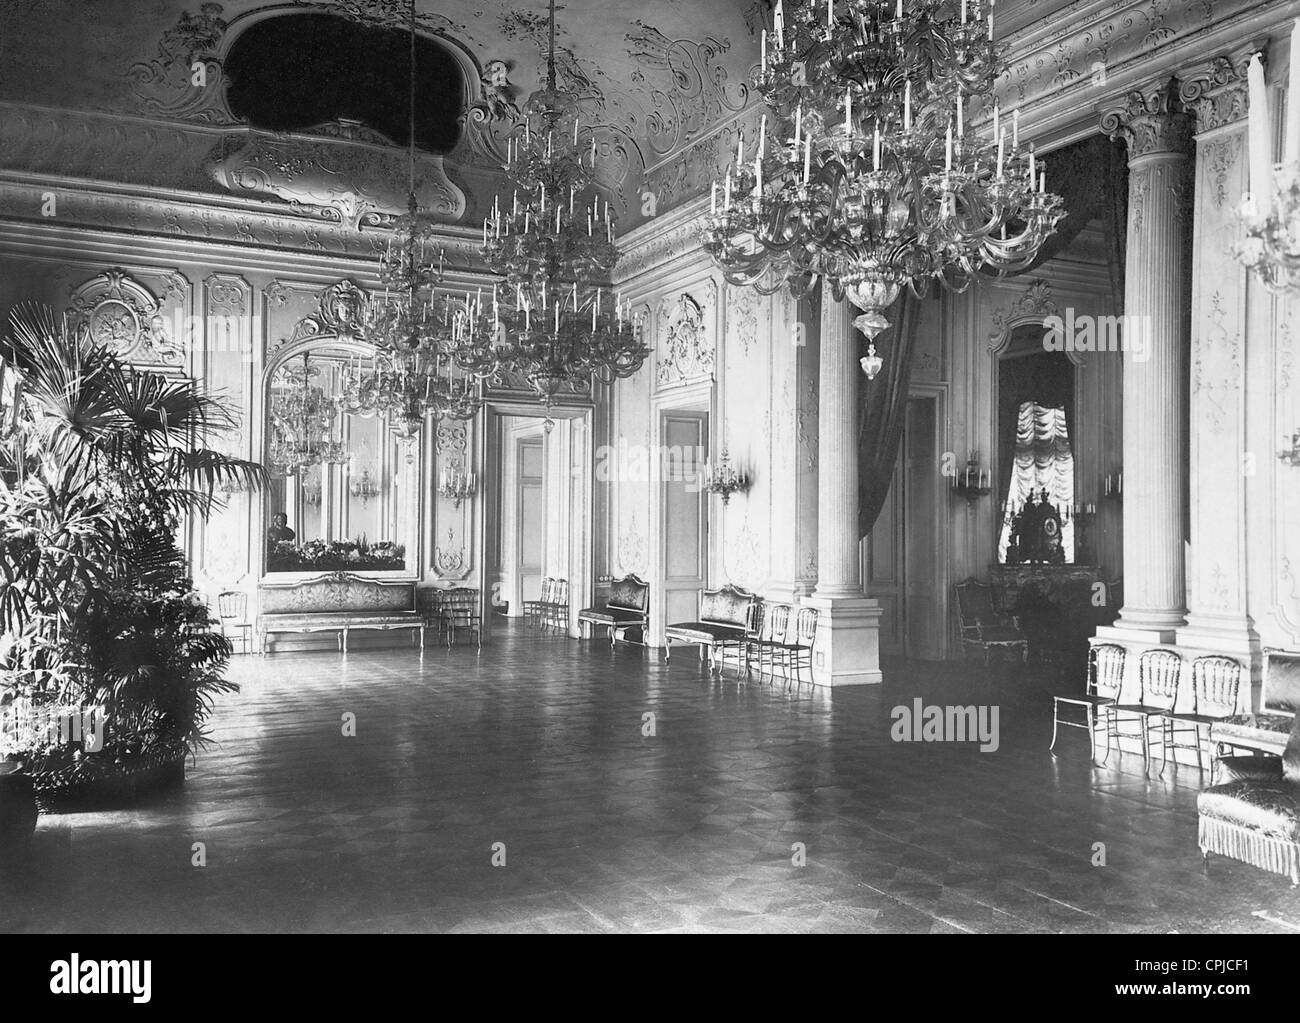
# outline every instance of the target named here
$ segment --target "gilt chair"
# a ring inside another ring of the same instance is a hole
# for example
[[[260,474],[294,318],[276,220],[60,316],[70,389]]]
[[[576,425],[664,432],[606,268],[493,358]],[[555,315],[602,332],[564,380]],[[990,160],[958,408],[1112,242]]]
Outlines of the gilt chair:
[[[787,637],[780,647],[783,653],[787,675],[787,690],[792,679],[791,671],[796,685],[802,685],[802,672],[807,669],[809,685],[813,683],[812,672],[812,660],[819,619],[818,608],[804,607],[798,609],[793,628],[787,627]]]
[[[1053,696],[1053,734],[1049,752],[1055,748],[1059,726],[1088,729],[1092,756],[1095,762],[1095,746],[1096,728],[1099,718],[1106,738],[1106,755],[1103,760],[1108,758],[1110,750],[1110,710],[1119,698],[1123,680],[1126,657],[1126,649],[1116,644],[1098,644],[1089,651],[1087,677],[1084,695]],[[1086,722],[1072,721],[1061,717],[1061,705],[1084,707]]]
[[[1164,744],[1164,719],[1173,712],[1176,705],[1182,676],[1183,658],[1174,650],[1158,648],[1145,651],[1139,658],[1139,690],[1137,703],[1116,703],[1110,706],[1112,733],[1118,740],[1124,736],[1119,727],[1120,715],[1127,715],[1140,720],[1140,734],[1142,739],[1144,760],[1149,759],[1153,721],[1159,723],[1161,728],[1159,739],[1162,745],[1162,773],[1167,762],[1167,748]]]
[[[242,640],[243,652],[248,654],[251,649],[252,624],[247,615],[248,601],[247,593],[240,591],[223,591],[218,596],[218,618],[221,635],[231,638],[226,630],[234,630],[236,638]]]
[[[1170,713],[1163,718],[1162,737],[1165,750],[1196,749],[1198,769],[1204,770],[1203,757],[1202,729],[1205,729],[1205,745],[1209,743],[1209,729],[1215,722],[1224,720],[1236,713],[1242,666],[1236,659],[1220,655],[1209,655],[1196,658],[1192,665],[1192,685],[1193,705],[1191,711]],[[1178,737],[1189,733],[1195,738],[1193,743],[1178,742]]]

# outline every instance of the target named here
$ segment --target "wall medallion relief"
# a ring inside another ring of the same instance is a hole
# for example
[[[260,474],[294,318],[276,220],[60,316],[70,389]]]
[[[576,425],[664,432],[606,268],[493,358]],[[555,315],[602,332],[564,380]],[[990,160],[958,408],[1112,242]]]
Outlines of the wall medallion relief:
[[[74,328],[85,329],[96,342],[107,347],[124,361],[146,368],[176,371],[182,366],[183,353],[180,343],[170,335],[168,323],[161,311],[160,302],[146,286],[122,269],[115,268],[95,276],[71,290],[71,300],[68,312]]]

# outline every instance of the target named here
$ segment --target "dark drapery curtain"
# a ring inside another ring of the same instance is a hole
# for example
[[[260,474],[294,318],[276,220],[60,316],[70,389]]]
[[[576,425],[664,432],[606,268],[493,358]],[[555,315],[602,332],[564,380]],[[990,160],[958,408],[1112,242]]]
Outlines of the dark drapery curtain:
[[[1062,196],[1067,214],[1058,224],[1055,234],[1045,242],[1036,261],[1019,275],[1029,274],[1066,248],[1091,221],[1100,218],[1110,259],[1111,283],[1116,313],[1123,313],[1124,274],[1128,195],[1126,148],[1122,142],[1096,135],[1046,156],[1052,190]],[[877,350],[885,365],[875,381],[860,381],[858,446],[860,499],[859,535],[868,536],[885,502],[896,463],[909,394],[911,359],[922,302],[904,288],[888,316],[892,327],[877,340]]]
[[[905,286],[887,314],[891,327],[877,338],[877,352],[883,360],[883,369],[874,381],[860,380],[858,445],[859,463],[859,527],[861,536],[868,536],[882,508],[888,492],[899,448],[909,393],[912,356],[922,300],[918,299]]]

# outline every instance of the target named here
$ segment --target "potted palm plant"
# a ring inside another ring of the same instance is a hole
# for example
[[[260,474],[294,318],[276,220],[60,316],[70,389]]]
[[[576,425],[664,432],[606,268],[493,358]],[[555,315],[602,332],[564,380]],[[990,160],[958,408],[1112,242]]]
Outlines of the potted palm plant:
[[[222,676],[231,650],[189,581],[176,535],[187,517],[208,515],[218,506],[223,483],[251,490],[265,482],[261,466],[208,448],[209,441],[237,425],[231,408],[196,382],[138,370],[43,307],[21,306],[0,346],[0,619],[8,641],[0,647],[0,710],[19,708],[37,719],[100,712],[104,731],[94,739],[39,729],[34,734],[0,733],[0,753],[11,765],[6,774],[27,776],[37,801],[51,809],[117,800],[183,775],[184,758],[202,746],[213,697],[237,688]]]

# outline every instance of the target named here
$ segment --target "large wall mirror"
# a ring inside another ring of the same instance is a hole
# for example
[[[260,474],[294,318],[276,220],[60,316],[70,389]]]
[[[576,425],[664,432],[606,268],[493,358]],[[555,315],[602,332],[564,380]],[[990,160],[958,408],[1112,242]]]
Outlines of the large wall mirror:
[[[1043,350],[1043,327],[1037,323],[1016,328],[997,362],[997,432],[998,498],[1000,506],[997,564],[1072,564],[1076,561],[1075,510],[1076,490],[1074,460],[1076,366],[1067,353]]]
[[[296,343],[268,368],[265,397],[264,460],[271,477],[266,500],[265,568],[268,575],[346,571],[369,574],[408,575],[416,573],[421,461],[419,435],[408,440],[392,428],[385,414],[350,412],[346,391],[350,370],[365,356],[359,347],[328,337]]]

